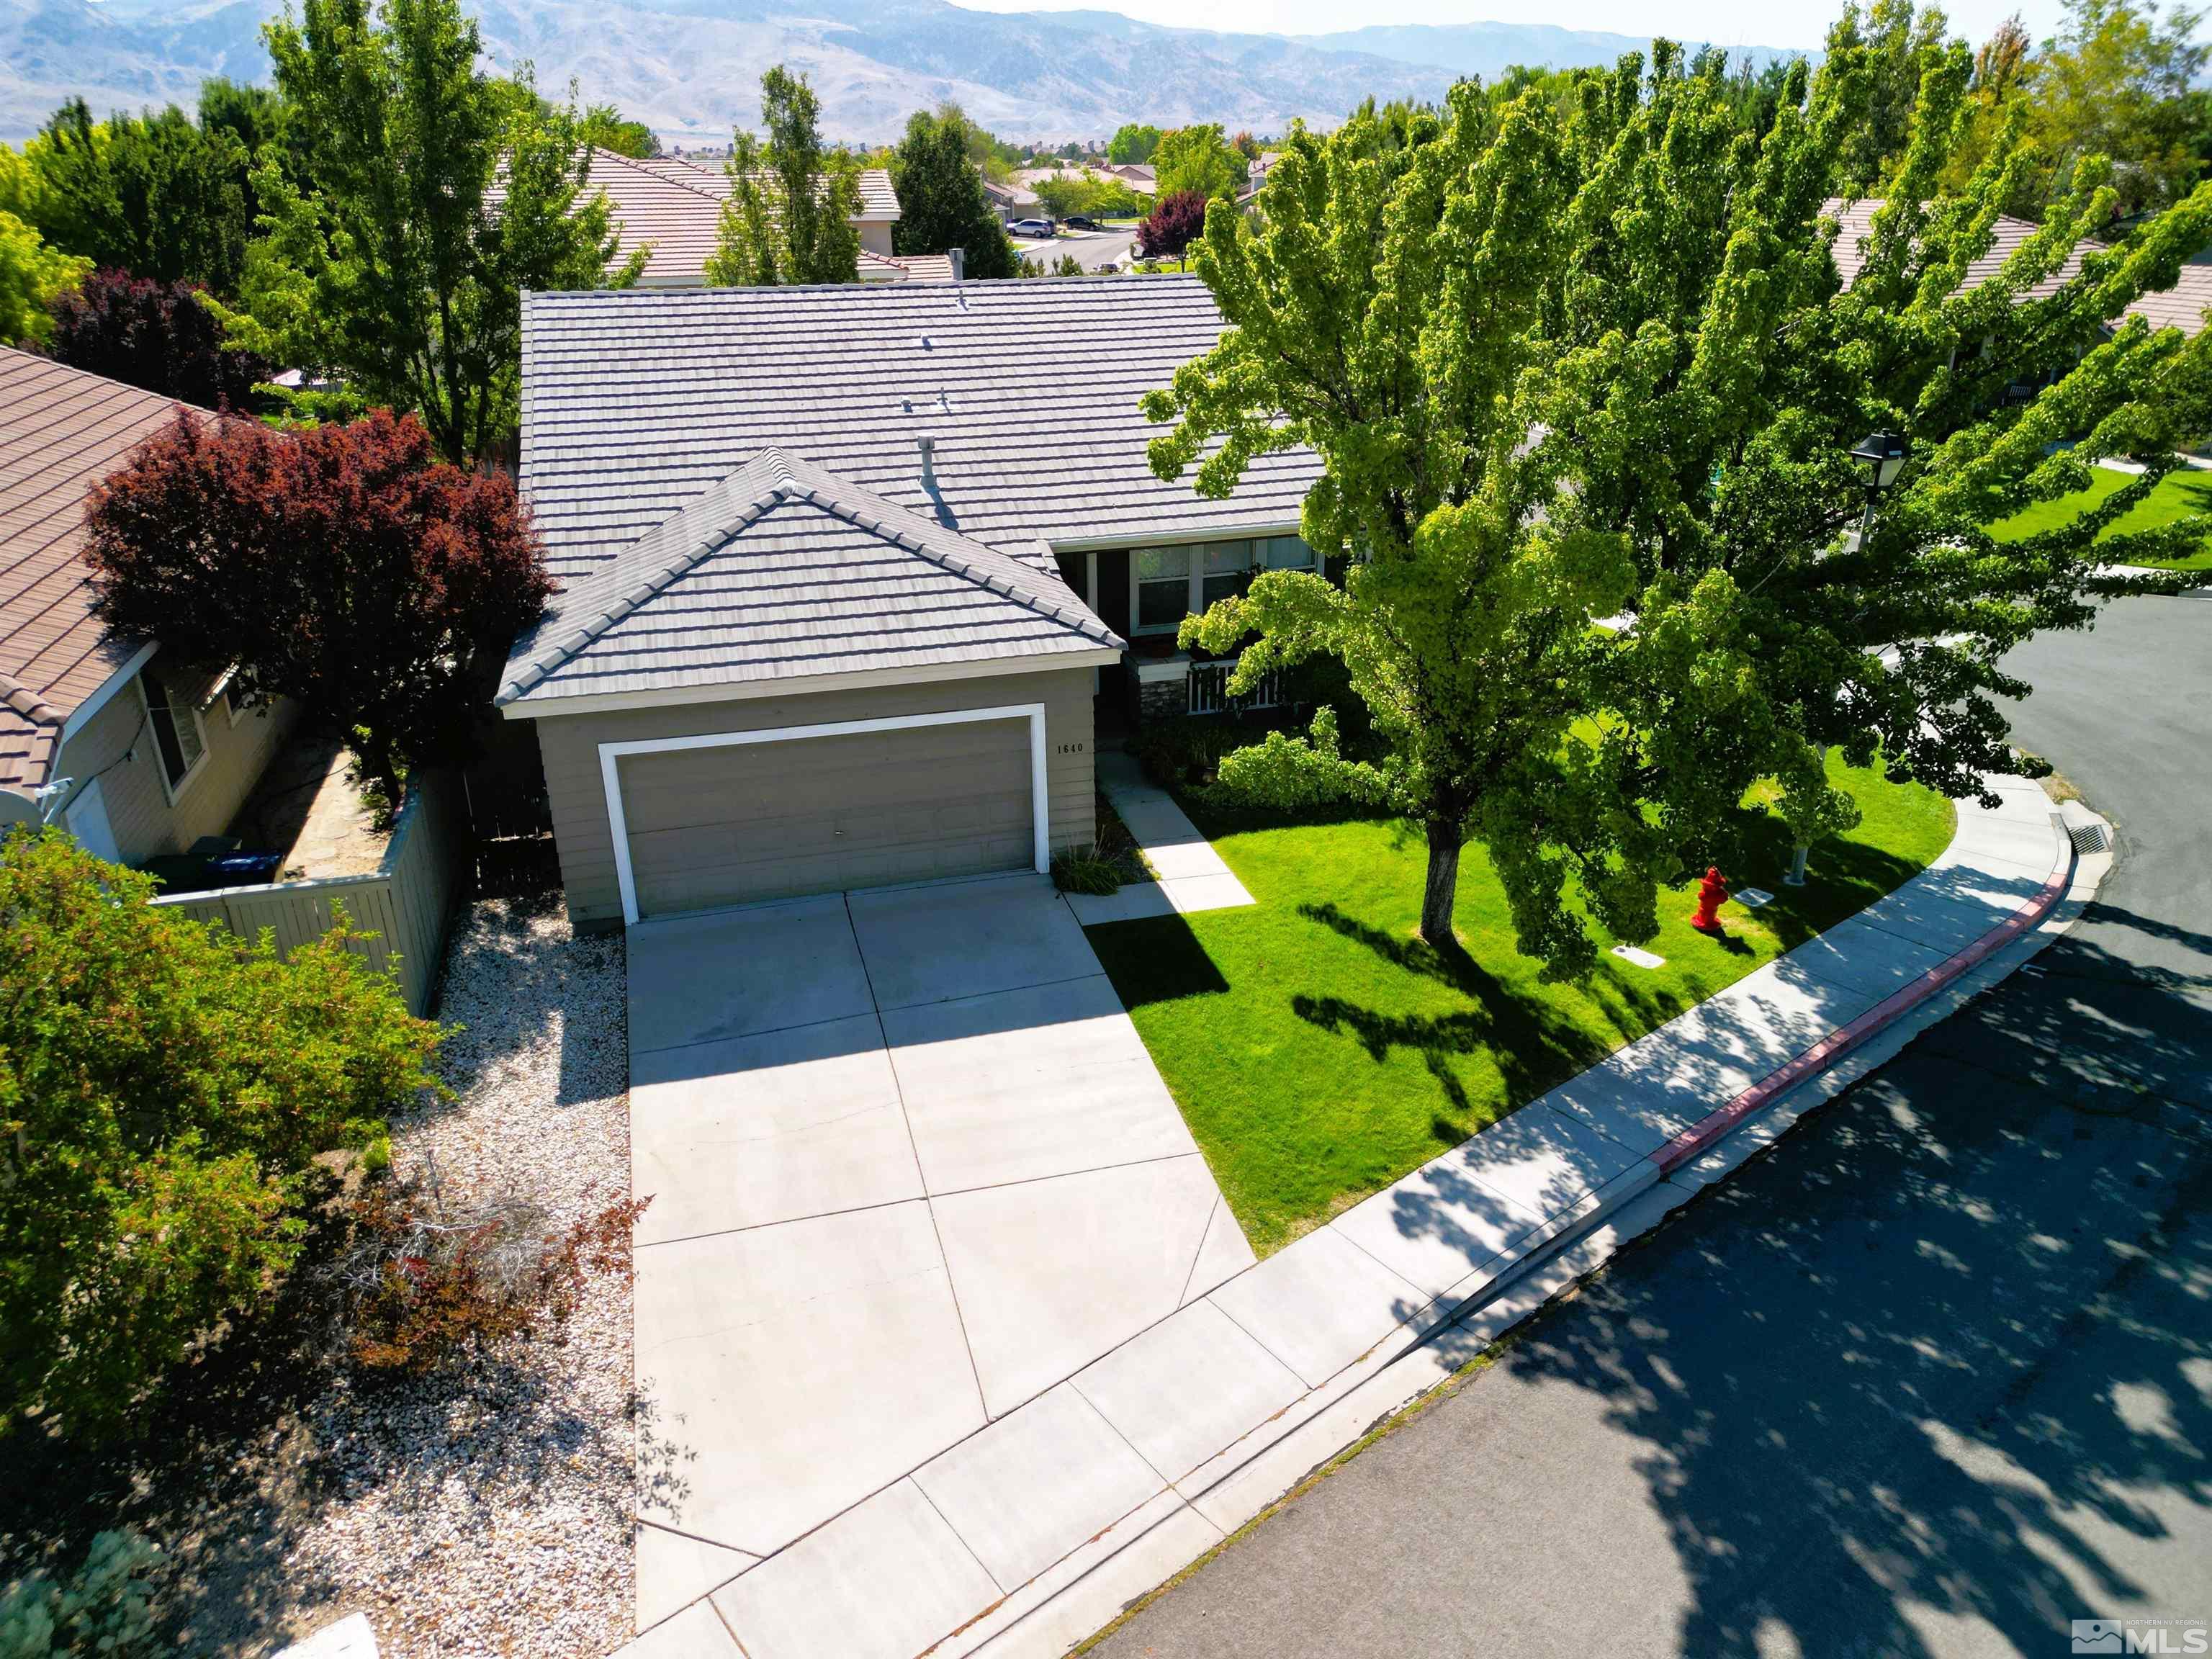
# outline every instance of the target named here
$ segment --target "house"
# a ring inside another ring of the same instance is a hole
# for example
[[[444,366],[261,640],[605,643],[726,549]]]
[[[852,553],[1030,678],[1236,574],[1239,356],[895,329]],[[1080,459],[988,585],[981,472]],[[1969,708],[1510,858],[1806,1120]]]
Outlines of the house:
[[[64,826],[96,856],[135,866],[189,850],[201,837],[222,834],[282,741],[288,722],[284,711],[243,705],[220,675],[190,672],[165,659],[155,642],[113,639],[94,614],[83,521],[88,492],[140,442],[168,423],[179,406],[171,399],[15,349],[0,349],[0,829],[42,821]]]
[[[2172,289],[2142,295],[2123,310],[2123,317],[2142,316],[2153,329],[2175,325],[2191,336],[2204,327],[2206,308],[2212,306],[2212,265],[2186,264]],[[1864,241],[1871,232],[1874,216],[1885,204],[1881,198],[1850,202],[1833,198],[1824,204],[1824,213],[1837,219],[1839,228],[1832,251],[1838,274],[1848,287],[1865,264]],[[1996,276],[2005,262],[2042,228],[2031,222],[2001,214],[1994,223],[1991,246],[1967,265],[1965,285],[1971,287]],[[2085,256],[2104,250],[2105,245],[2085,239],[2056,270],[2020,295],[2020,301],[2050,297],[2081,274]]]
[[[1144,163],[1112,163],[1102,170],[1118,178],[1140,194],[1153,195],[1158,191],[1157,170],[1153,165]]]
[[[721,168],[675,156],[635,160],[603,149],[593,149],[589,183],[606,196],[619,239],[609,270],[618,270],[640,246],[651,249],[639,286],[652,289],[704,287],[706,268],[718,246],[722,204],[729,195],[729,179]],[[860,235],[856,274],[860,282],[948,282],[952,275],[945,255],[896,256],[892,251],[892,232],[900,217],[899,204],[888,172],[876,167],[860,173],[861,210],[850,221]]]
[[[982,188],[987,200],[1001,218],[1009,221],[1027,216],[1037,210],[1040,205],[1039,198],[1034,191],[1017,183],[1001,184],[986,178],[982,181]]]
[[[521,477],[563,590],[508,659],[495,700],[506,718],[535,722],[571,916],[586,927],[775,896],[1047,864],[1095,836],[1092,763],[1098,704],[1182,714],[1218,697],[1221,665],[1195,663],[1174,645],[1180,620],[1264,568],[1313,567],[1297,524],[1319,461],[1305,451],[1259,457],[1231,498],[1212,501],[1149,471],[1139,398],[1219,337],[1219,313],[1197,278],[529,295],[526,299]]]

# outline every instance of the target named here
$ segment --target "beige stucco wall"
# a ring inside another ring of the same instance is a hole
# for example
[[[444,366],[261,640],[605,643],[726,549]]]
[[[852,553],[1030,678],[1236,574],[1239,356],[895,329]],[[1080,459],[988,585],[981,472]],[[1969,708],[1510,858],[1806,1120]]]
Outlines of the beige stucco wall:
[[[579,927],[620,925],[622,910],[598,747],[602,743],[808,725],[1038,702],[1045,704],[1049,842],[1054,850],[1090,843],[1095,836],[1091,667],[1085,667],[915,685],[701,702],[640,710],[542,718],[538,724],[546,784],[571,917]]]
[[[892,236],[892,225],[888,222],[863,222],[856,226],[861,246],[867,251],[889,258],[893,254]]]
[[[288,708],[246,713],[234,726],[220,698],[200,716],[208,755],[186,779],[173,805],[165,792],[158,752],[138,686],[124,686],[62,747],[53,775],[74,779],[78,787],[97,775],[106,812],[123,859],[133,866],[158,855],[182,852],[202,836],[222,833],[258,778],[291,721]],[[135,759],[121,758],[136,745]]]

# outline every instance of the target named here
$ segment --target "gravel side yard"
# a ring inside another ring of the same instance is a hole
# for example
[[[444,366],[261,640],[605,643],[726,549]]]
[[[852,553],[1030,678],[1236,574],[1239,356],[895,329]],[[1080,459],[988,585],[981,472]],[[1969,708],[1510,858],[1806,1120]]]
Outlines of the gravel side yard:
[[[81,1559],[85,1538],[101,1527],[131,1526],[162,1550],[155,1607],[176,1653],[257,1659],[350,1613],[366,1613],[385,1659],[499,1656],[596,1659],[624,1644],[632,1628],[635,1424],[631,1416],[631,1300],[626,1279],[599,1276],[565,1332],[501,1346],[425,1380],[360,1379],[332,1361],[319,1324],[299,1315],[297,1296],[222,1344],[207,1366],[179,1380],[169,1405],[137,1442],[105,1456],[78,1456],[22,1437],[0,1452],[0,1586],[26,1567]],[[458,1026],[441,1054],[458,1098],[395,1124],[395,1162],[403,1170],[433,1157],[454,1200],[519,1192],[544,1204],[562,1224],[627,1196],[629,1185],[625,961],[621,938],[574,939],[555,896],[481,902],[456,919],[439,1019]]]
[[[319,1511],[290,1555],[294,1566],[339,1589],[338,1611],[366,1612],[386,1659],[482,1653],[562,1656],[605,1654],[629,1639],[633,1585],[630,1295],[625,1282],[602,1277],[562,1337],[514,1347],[436,1379],[398,1386],[338,1384],[308,1407],[307,1429],[326,1458]],[[559,906],[494,900],[475,905],[456,930],[438,1018],[459,1026],[443,1054],[459,1101],[395,1127],[395,1164],[403,1170],[432,1156],[453,1192],[523,1192],[548,1206],[563,1225],[627,1194],[629,1181],[624,956],[620,937],[574,939]]]

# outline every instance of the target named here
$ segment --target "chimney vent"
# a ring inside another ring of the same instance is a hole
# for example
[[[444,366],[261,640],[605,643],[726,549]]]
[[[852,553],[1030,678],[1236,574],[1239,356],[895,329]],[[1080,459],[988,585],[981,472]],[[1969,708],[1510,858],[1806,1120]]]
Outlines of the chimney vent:
[[[917,439],[921,464],[921,481],[925,488],[933,488],[936,483],[933,465],[934,438],[927,434],[920,434]]]
[[[950,264],[952,281],[957,284],[963,280],[964,274],[964,250],[959,246],[947,249],[947,256]]]

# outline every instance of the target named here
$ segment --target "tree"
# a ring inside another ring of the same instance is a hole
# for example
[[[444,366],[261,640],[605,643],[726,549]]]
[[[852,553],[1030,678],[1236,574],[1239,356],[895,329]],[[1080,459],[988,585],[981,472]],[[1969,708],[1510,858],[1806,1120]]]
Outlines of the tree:
[[[589,187],[590,152],[572,104],[553,108],[537,97],[526,67],[517,94],[481,70],[478,30],[452,0],[390,0],[373,20],[365,0],[306,0],[301,16],[272,21],[264,31],[300,151],[300,179],[267,150],[255,175],[264,233],[249,249],[240,307],[229,319],[237,341],[274,362],[334,374],[370,402],[416,411],[447,460],[471,465],[493,453],[518,425],[520,292],[627,284],[636,277],[643,254],[611,276],[605,270],[617,243],[604,197]]]
[[[345,927],[279,959],[269,938],[252,945],[149,902],[155,884],[147,875],[94,860],[62,831],[16,830],[0,848],[0,1124],[6,1127],[0,1203],[0,1434],[34,1411],[72,1433],[97,1434],[126,1419],[149,1388],[225,1319],[261,1305],[298,1255],[316,1155],[341,1146],[374,1153],[386,1139],[386,1120],[436,1085],[428,1069],[439,1029],[409,1016],[394,981],[349,951]]]
[[[936,112],[917,112],[908,118],[904,136],[892,155],[890,169],[902,216],[893,228],[894,251],[900,254],[936,254],[957,246],[964,250],[965,273],[979,278],[1002,278],[1014,275],[1018,258],[982,187],[982,176],[975,164],[968,121],[957,106],[945,106]]]
[[[1106,154],[1109,161],[1116,164],[1144,164],[1151,161],[1160,143],[1162,135],[1159,127],[1128,122],[1117,129],[1109,143]]]
[[[201,289],[182,281],[162,283],[110,270],[96,272],[53,301],[50,356],[73,367],[207,408],[249,409],[255,384],[269,378],[269,366],[249,352],[224,347],[222,321],[203,302]]]
[[[857,165],[849,155],[826,149],[819,136],[819,99],[803,75],[793,76],[780,64],[765,71],[762,80],[764,141],[744,129],[736,130],[726,167],[732,190],[722,209],[717,251],[705,268],[709,283],[734,286],[842,283],[857,281],[858,231],[850,222],[860,210]]]
[[[1221,775],[1282,801],[1330,793],[1384,802],[1422,823],[1431,849],[1423,936],[1449,943],[1450,867],[1463,835],[1482,841],[1506,886],[1520,945],[1555,975],[1583,970],[1595,951],[1573,897],[1618,939],[1649,936],[1656,890],[1722,850],[1731,811],[1759,778],[1781,781],[1785,822],[1812,828],[1847,819],[1820,763],[1829,746],[1959,797],[2014,763],[1996,698],[2027,694],[2001,660],[2035,630],[2085,624],[2103,594],[2168,586],[2104,574],[2099,558],[2173,549],[2201,526],[2092,542],[2146,493],[2212,393],[2212,337],[2106,324],[2212,236],[2212,185],[2050,295],[2038,295],[2109,198],[2081,193],[1996,278],[1962,289],[2021,158],[2010,140],[1960,196],[1939,198],[1971,59],[1948,48],[1923,79],[1863,270],[1839,292],[1821,210],[1836,155],[1875,96],[1862,61],[1832,63],[1809,96],[1798,66],[1763,137],[1746,134],[1718,62],[1690,74],[1665,44],[1584,83],[1570,114],[1534,91],[1497,110],[1471,85],[1395,129],[1364,112],[1326,139],[1294,131],[1251,218],[1217,202],[1194,252],[1228,326],[1218,344],[1148,397],[1153,471],[1225,496],[1254,458],[1303,443],[1324,465],[1303,514],[1305,539],[1350,568],[1340,594],[1311,577],[1270,572],[1185,628],[1210,649],[1245,648],[1230,689],[1316,652],[1339,655],[1375,726],[1377,754],[1339,754],[1332,726],[1229,757]],[[2085,483],[2087,459],[2113,453],[2142,459],[2146,474],[2081,520],[2017,544],[1994,541],[1987,520]],[[1854,441],[1883,427],[1909,433],[1914,458],[1863,540]],[[1587,626],[1616,597],[1635,625],[1613,634]],[[2008,387],[2052,381],[2023,407]]]
[[[61,106],[26,148],[24,158],[35,179],[31,217],[49,241],[100,265],[165,281],[188,280],[227,295],[235,293],[252,227],[253,197],[247,183],[252,159],[246,145],[227,127],[203,128],[175,105],[136,117],[118,113],[95,124],[83,100],[72,98]]]
[[[2068,0],[2063,24],[2019,73],[2019,88],[2028,112],[2028,135],[2042,150],[2042,165],[2033,170],[2021,205],[2033,210],[2067,189],[2074,170],[2100,157],[2112,168],[2113,211],[2122,218],[2162,208],[2187,196],[2212,156],[2212,96],[2200,86],[2212,50],[2197,38],[2203,12],[2179,6],[2162,14],[2154,2],[2138,6],[2124,0]]]
[[[35,228],[4,209],[0,209],[0,343],[41,343],[52,330],[51,307],[88,273],[90,261],[64,254],[46,245]]]
[[[1946,17],[1932,4],[1916,9],[1914,0],[1875,0],[1863,15],[1856,0],[1849,0],[1827,36],[1824,78],[1832,97],[1846,100],[1856,112],[1854,119],[1837,125],[1836,184],[1850,196],[1878,194],[1910,142],[1913,113],[1923,77],[1946,50]]]
[[[1188,247],[1206,226],[1207,200],[1201,192],[1193,190],[1158,196],[1153,209],[1139,227],[1135,246],[1143,258],[1155,259],[1170,256],[1182,261]]]
[[[634,159],[649,159],[661,154],[657,135],[642,122],[624,118],[617,106],[610,102],[588,106],[580,119],[582,142]]]
[[[1186,127],[1167,133],[1161,138],[1154,155],[1158,190],[1161,196],[1194,190],[1205,197],[1234,198],[1244,187],[1249,177],[1249,162],[1227,143],[1218,123]]]
[[[313,720],[346,738],[368,775],[397,802],[404,769],[451,756],[463,741],[477,686],[479,657],[505,646],[538,617],[551,589],[539,540],[505,472],[469,472],[436,460],[429,436],[416,420],[378,410],[363,421],[286,434],[246,420],[179,416],[95,489],[87,507],[88,549],[100,616],[123,637],[161,637],[165,650],[195,665],[234,665],[249,693],[295,699]]]

